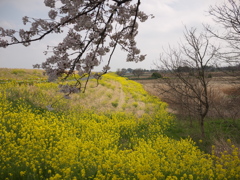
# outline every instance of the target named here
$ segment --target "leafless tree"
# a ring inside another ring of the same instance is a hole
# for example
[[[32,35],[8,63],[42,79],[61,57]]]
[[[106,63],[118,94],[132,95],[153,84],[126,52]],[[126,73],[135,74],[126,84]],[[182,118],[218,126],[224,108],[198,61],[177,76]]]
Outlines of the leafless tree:
[[[144,70],[139,68],[138,69],[134,69],[132,72],[133,74],[139,78],[139,76],[143,75],[144,74]]]
[[[160,62],[161,66],[162,74],[165,78],[159,80],[158,86],[160,92],[164,93],[163,97],[168,98],[167,100],[176,105],[181,106],[182,111],[188,112],[189,117],[198,117],[200,124],[201,129],[201,133],[204,138],[205,134],[204,125],[205,118],[209,111],[211,90],[209,84],[210,78],[208,78],[208,73],[207,71],[208,67],[213,61],[218,49],[210,43],[210,39],[207,37],[206,33],[201,33],[197,35],[196,29],[186,30],[184,36],[187,43],[180,43],[178,48],[176,49],[169,47],[169,50],[160,56]]]

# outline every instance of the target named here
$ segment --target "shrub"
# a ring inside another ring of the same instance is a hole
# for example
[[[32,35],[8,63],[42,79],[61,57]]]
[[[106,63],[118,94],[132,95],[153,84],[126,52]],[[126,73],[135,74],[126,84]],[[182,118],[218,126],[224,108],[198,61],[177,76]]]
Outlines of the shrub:
[[[152,73],[152,76],[150,77],[155,78],[162,78],[162,75],[160,73],[156,72]]]
[[[115,101],[111,103],[114,108],[115,106],[115,109],[118,105],[118,103],[119,102]]]

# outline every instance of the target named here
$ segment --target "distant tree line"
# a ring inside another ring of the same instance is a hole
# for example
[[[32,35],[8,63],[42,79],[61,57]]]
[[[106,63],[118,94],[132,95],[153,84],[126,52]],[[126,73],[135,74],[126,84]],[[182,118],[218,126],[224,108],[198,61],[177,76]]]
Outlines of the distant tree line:
[[[151,77],[154,78],[162,78],[162,74],[161,73],[169,71],[168,69],[160,69],[162,68],[156,69],[150,69],[152,70],[147,69],[143,69],[139,68],[135,69],[129,68],[124,68],[120,69],[120,68],[115,72],[120,76],[124,76],[128,74],[133,74],[133,75],[138,77],[138,78],[145,73],[152,73]],[[205,72],[222,72],[220,71],[227,72],[235,72],[240,71],[240,62],[239,64],[230,66],[224,66],[220,67],[211,65],[209,66],[205,66],[204,69]],[[177,72],[185,73],[189,73],[189,75],[193,75],[197,73],[198,72],[198,68],[189,66],[184,66],[178,65],[180,66],[175,67],[174,71]],[[210,77],[209,75],[208,77]],[[211,76],[212,78],[212,75]]]
[[[220,67],[214,66],[206,66],[204,67],[204,71],[209,72],[215,72],[222,71],[233,72],[240,71],[240,64],[236,64],[238,65],[228,66],[224,66]],[[175,71],[180,72],[190,72],[188,73],[196,71],[197,69],[196,67],[184,66],[180,66],[176,68]]]
[[[120,75],[118,76],[123,76],[127,74],[132,74],[139,77],[140,76],[144,74],[145,73],[152,73],[157,72],[160,70],[154,69],[150,69],[152,70],[147,69],[143,69],[139,68],[135,69],[129,68],[124,68],[120,69],[121,68],[117,69],[116,74]]]

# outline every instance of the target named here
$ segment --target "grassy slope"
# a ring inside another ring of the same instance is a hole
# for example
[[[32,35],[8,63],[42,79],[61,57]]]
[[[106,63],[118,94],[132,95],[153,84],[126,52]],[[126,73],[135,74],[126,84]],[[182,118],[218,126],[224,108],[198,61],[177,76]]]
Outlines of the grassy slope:
[[[115,76],[110,76],[106,75],[99,82],[98,87],[96,80],[92,79],[88,84],[87,90],[85,93],[75,94],[71,95],[71,100],[67,101],[62,99],[63,94],[59,92],[57,86],[62,83],[41,83],[41,81],[37,82],[34,80],[41,78],[46,78],[41,70],[17,69],[7,69],[3,68],[5,69],[0,69],[0,81],[3,80],[3,84],[10,81],[15,82],[14,80],[22,81],[23,83],[16,83],[20,85],[22,84],[21,90],[17,87],[10,89],[10,98],[17,99],[21,97],[27,99],[34,106],[44,108],[49,105],[52,105],[56,111],[60,111],[73,108],[74,109],[81,108],[85,108],[100,112],[107,111],[113,111],[133,113],[139,117],[146,113],[150,113],[153,111],[155,104],[150,102],[146,103],[147,99],[147,92],[143,90],[141,85],[132,81],[128,85],[128,79],[122,78]],[[65,103],[67,107],[63,107],[61,103]],[[74,83],[75,82],[69,81],[68,84]],[[31,80],[30,86],[28,86]],[[140,89],[137,92],[136,89]],[[43,98],[44,95],[47,98]],[[7,79],[9,81],[4,81]],[[24,83],[25,81],[29,83]]]

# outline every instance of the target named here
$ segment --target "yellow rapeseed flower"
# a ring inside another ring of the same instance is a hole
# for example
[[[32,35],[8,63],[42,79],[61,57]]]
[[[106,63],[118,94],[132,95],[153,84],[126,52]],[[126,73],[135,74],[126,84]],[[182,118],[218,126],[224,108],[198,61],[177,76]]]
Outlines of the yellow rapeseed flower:
[[[26,173],[26,171],[20,171],[20,176],[24,176]]]

